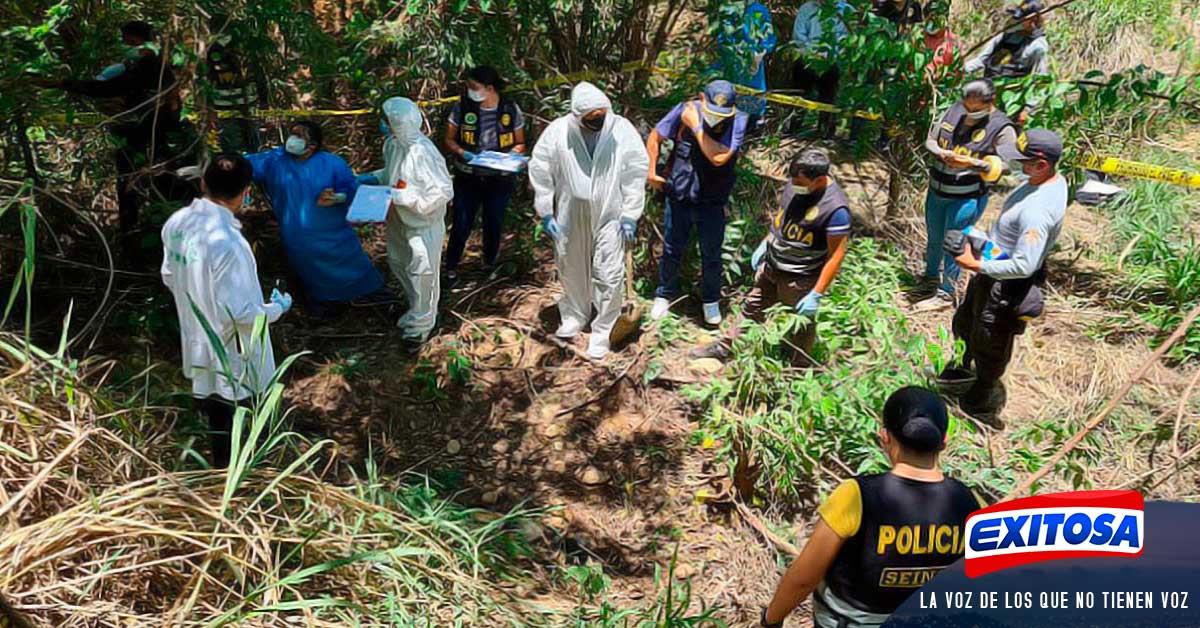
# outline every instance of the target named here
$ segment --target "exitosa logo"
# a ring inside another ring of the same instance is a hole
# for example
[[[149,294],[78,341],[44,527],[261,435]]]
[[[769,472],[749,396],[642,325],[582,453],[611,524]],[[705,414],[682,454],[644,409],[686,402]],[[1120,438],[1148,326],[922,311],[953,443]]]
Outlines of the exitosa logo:
[[[1144,499],[1136,491],[1081,491],[1038,496],[1000,503],[975,512],[968,517],[966,526],[965,570],[968,577],[976,577],[1005,568],[1050,560],[1098,556],[1136,557],[1142,554],[1144,541]]]

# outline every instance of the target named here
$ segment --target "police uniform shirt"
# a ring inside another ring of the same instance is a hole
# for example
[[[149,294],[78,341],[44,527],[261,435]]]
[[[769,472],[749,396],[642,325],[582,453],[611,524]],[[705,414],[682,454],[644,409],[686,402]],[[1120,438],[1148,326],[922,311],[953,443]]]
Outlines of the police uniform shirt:
[[[845,542],[825,576],[826,590],[855,608],[872,613],[890,614],[913,592],[963,555],[965,546],[965,519],[971,513],[984,505],[962,482],[948,477],[936,482],[916,480],[889,473],[860,476],[843,482],[818,509],[819,516]]]
[[[499,139],[497,135],[498,126],[495,118],[499,114],[500,108],[487,109],[480,106],[478,116],[477,127],[479,131],[478,147],[480,151],[499,151]],[[510,103],[513,113],[513,119],[511,123],[514,132],[524,128],[524,121],[522,112],[516,103]],[[449,118],[450,124],[461,128],[463,124],[461,102],[456,102],[453,106]]]

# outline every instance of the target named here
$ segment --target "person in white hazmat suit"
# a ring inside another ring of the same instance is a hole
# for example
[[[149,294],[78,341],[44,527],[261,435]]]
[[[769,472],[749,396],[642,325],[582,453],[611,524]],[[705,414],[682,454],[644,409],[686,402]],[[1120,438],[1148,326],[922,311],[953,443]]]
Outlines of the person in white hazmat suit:
[[[389,268],[401,284],[410,308],[397,322],[406,341],[420,344],[427,339],[436,322],[440,290],[440,260],[445,231],[444,219],[447,203],[453,198],[453,183],[444,158],[434,144],[422,132],[423,116],[417,104],[404,97],[393,97],[384,102],[382,109],[390,134],[384,145],[384,168],[359,177],[362,182],[375,182],[393,187],[392,201],[387,220],[387,246]]]
[[[554,240],[559,274],[565,294],[558,304],[562,322],[555,335],[565,339],[575,337],[588,321],[593,305],[596,310],[587,355],[593,359],[602,359],[609,351],[609,335],[623,305],[624,246],[635,239],[637,222],[643,211],[645,193],[644,182],[650,166],[643,140],[628,119],[613,113],[610,100],[595,86],[584,81],[573,88],[570,113],[551,122],[534,147],[528,169],[535,195],[534,206],[547,234]]]

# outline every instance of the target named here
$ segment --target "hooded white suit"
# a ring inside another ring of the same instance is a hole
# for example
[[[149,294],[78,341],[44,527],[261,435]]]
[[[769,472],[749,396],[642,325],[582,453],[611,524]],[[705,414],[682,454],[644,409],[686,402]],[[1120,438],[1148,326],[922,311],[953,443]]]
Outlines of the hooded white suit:
[[[447,204],[453,196],[453,184],[444,158],[434,144],[422,134],[423,117],[417,105],[407,98],[393,97],[384,102],[383,111],[392,131],[384,146],[385,168],[372,173],[380,183],[394,187],[400,181],[405,181],[405,188],[392,191],[392,207],[387,220],[387,242],[389,267],[401,284],[410,308],[397,322],[405,337],[423,341],[435,325],[440,291],[440,259],[445,230],[444,220]]]
[[[556,244],[558,271],[565,293],[558,305],[565,329],[579,329],[589,320],[592,305],[597,311],[589,344],[589,354],[598,357],[607,352],[610,332],[620,313],[623,301],[624,245],[620,224],[622,218],[637,222],[643,211],[649,159],[642,137],[627,119],[612,112],[610,100],[592,84],[583,81],[572,90],[571,113],[558,118],[547,127],[534,147],[529,165],[529,174],[535,194],[535,209],[539,217],[554,215],[562,233]],[[597,109],[607,109],[604,125],[590,154],[580,126],[580,118]]]

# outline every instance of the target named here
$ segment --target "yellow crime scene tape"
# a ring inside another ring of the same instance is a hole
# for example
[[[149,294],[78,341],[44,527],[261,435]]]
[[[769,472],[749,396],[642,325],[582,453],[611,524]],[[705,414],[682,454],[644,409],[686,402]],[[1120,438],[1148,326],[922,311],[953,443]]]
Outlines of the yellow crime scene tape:
[[[1090,154],[1074,163],[1075,166],[1108,174],[1151,180],[1200,189],[1200,173],[1122,159],[1118,157]],[[776,104],[813,111],[848,115],[872,121],[882,120],[882,115],[862,110],[848,111],[829,103],[809,100],[799,96],[768,90],[762,91],[735,84],[738,93],[761,97]],[[327,117],[377,115],[378,109],[366,108],[346,110],[324,109],[271,109],[251,109],[248,114],[240,111],[219,111],[217,117],[224,118],[244,116],[271,118],[290,117]],[[605,72],[594,70],[585,70],[566,74],[560,74],[512,86],[514,92],[566,84],[592,79]],[[46,114],[37,122],[47,125],[62,125],[71,123],[100,124],[112,117],[93,112]],[[644,70],[657,74],[678,78],[686,73],[681,71],[638,61],[623,64],[617,72],[623,74]],[[458,101],[458,95],[440,98],[417,101],[418,106],[425,109],[448,105]],[[195,119],[197,114],[191,114],[187,118]]]
[[[1091,154],[1079,161],[1075,165],[1090,170],[1102,172],[1107,174],[1145,179],[1200,189],[1200,172],[1189,171],[1121,159],[1117,157]]]

